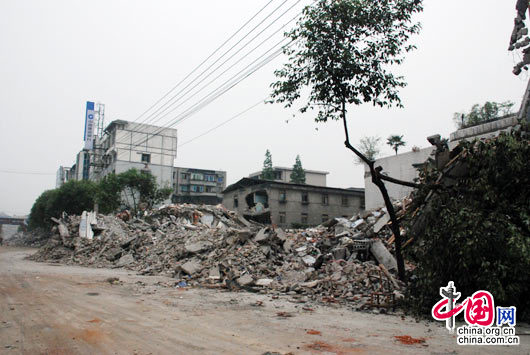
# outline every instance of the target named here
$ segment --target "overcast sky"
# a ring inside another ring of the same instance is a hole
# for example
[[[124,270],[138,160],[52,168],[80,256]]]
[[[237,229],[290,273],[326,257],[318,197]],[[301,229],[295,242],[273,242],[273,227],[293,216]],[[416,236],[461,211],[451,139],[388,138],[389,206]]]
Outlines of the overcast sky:
[[[16,214],[28,213],[36,197],[45,190],[55,188],[55,172],[60,165],[71,166],[78,151],[82,148],[85,102],[89,100],[106,104],[106,124],[116,119],[133,121],[206,58],[270,0],[185,1],[81,0],[1,0],[0,8],[0,211]],[[413,41],[418,47],[397,72],[404,74],[409,84],[401,93],[405,109],[376,109],[369,106],[353,107],[348,110],[352,141],[356,142],[364,136],[400,134],[408,144],[402,151],[409,151],[413,146],[428,147],[425,137],[437,133],[447,138],[454,129],[453,112],[467,110],[474,104],[487,101],[515,101],[517,110],[529,77],[524,73],[518,78],[510,72],[518,57],[507,51],[515,13],[515,0],[425,0],[425,12],[417,17],[424,29]],[[271,150],[274,166],[292,166],[299,153],[305,169],[328,171],[328,187],[364,187],[363,171],[343,145],[343,131],[338,123],[315,124],[311,115],[293,117],[293,112],[276,105],[259,105],[245,114],[207,135],[179,147],[175,166],[227,170],[229,184],[262,168],[266,148]],[[186,142],[244,110],[269,95],[274,69],[280,67],[286,58],[278,57],[199,112],[177,125],[179,144]],[[154,124],[167,124],[187,107],[265,52],[281,39],[280,32],[180,108]],[[308,0],[300,2],[231,60],[230,65],[297,14]],[[284,0],[274,0],[254,21],[228,44],[233,44]],[[288,0],[260,28],[271,22],[296,1]],[[384,145],[381,156],[393,154],[390,147]]]

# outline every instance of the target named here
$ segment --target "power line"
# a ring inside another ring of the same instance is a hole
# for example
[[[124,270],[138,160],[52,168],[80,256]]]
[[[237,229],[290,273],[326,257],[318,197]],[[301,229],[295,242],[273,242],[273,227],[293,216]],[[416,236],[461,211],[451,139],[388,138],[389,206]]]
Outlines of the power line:
[[[242,72],[258,60],[256,60],[238,73],[242,73],[242,74],[237,77],[233,77],[231,82],[227,81],[216,89],[205,96],[198,102],[194,106],[190,107],[186,111],[175,117],[173,121],[153,133],[155,135],[168,127],[171,127],[183,121],[188,118],[193,114],[201,110],[220,96],[254,73],[282,53],[284,47],[292,44],[292,41],[285,46],[279,49],[264,59],[259,63],[244,73]],[[148,138],[141,140],[134,145],[142,144],[147,141]],[[273,46],[269,51],[275,48]]]
[[[275,0],[271,0],[264,6],[255,14],[247,21],[234,33],[218,47],[205,59],[180,81],[172,88],[145,111],[132,122],[135,122],[148,112],[165,98],[186,80],[194,73],[205,63],[212,57],[227,43],[232,39],[245,27],[255,18],[266,8]]]
[[[0,173],[12,174],[25,175],[56,175],[56,173],[37,172],[30,172],[5,170],[0,170]]]
[[[155,123],[165,117],[186,102],[184,102],[166,113],[166,111],[180,101],[200,84],[207,79],[250,44],[264,32],[283,17],[288,12],[302,0],[298,0],[285,11],[264,28],[245,44],[229,57],[220,64],[208,74],[202,78],[198,83],[193,83],[199,78],[222,58],[227,53],[236,46],[235,45],[213,63],[200,74],[177,93],[170,98],[166,103],[146,118],[147,121],[152,121],[149,123]],[[186,100],[190,99],[235,66],[264,44],[271,38],[299,16],[301,12],[287,22],[252,49],[208,83]],[[182,92],[187,89],[192,84],[194,85],[184,93]],[[241,42],[240,40],[236,45]]]
[[[238,118],[249,111],[265,102],[266,98],[264,98],[242,111],[228,119],[224,121],[218,125],[189,140],[177,146],[179,148],[196,140],[223,126],[232,121]]]
[[[158,113],[161,109],[169,103],[184,90],[196,80],[199,78],[228,53],[240,43],[271,16],[289,0],[285,0],[255,26],[245,35],[233,45],[211,64],[191,81],[183,88],[163,104],[156,110],[145,118],[141,123],[146,123],[153,115]],[[270,4],[270,1],[255,15],[248,21],[228,40],[223,43],[215,52],[216,52],[223,46],[231,39],[244,27]],[[178,83],[171,91],[171,92],[188,78],[193,73],[191,73]],[[194,72],[216,53],[212,53],[212,55],[202,62],[193,72]]]
[[[243,72],[261,58],[258,58],[243,69],[236,75],[243,73],[237,77],[233,77],[211,92],[203,97],[202,99],[184,112],[177,116],[169,123],[155,131],[152,135],[156,135],[165,129],[173,126],[184,120],[200,110],[212,102],[220,96],[232,88],[251,75],[256,71],[274,59],[282,53],[284,48],[293,44],[294,42],[292,41],[283,46],[257,64],[246,72]],[[133,143],[132,146],[137,146],[146,142],[149,138],[145,138]],[[276,45],[268,50],[265,54],[276,48]],[[282,41],[286,39],[285,37]]]

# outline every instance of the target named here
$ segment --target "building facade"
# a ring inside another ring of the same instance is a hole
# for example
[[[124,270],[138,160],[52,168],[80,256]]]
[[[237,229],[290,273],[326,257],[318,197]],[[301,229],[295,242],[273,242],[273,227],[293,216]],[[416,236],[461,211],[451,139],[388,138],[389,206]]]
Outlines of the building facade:
[[[326,177],[329,173],[328,172],[311,170],[305,170],[304,168],[306,179],[306,184],[310,185],[326,187]],[[290,183],[291,179],[292,168],[278,167],[273,167],[274,173],[274,181],[282,182],[286,183]],[[261,171],[249,174],[249,178],[261,178]]]
[[[333,217],[350,217],[364,209],[364,189],[360,188],[343,189],[320,186],[270,181],[253,178],[244,178],[236,183],[227,187],[223,193],[223,204],[227,209],[236,211],[247,218],[265,223],[272,223],[284,228],[289,228],[301,226],[315,226]]]
[[[110,173],[118,174],[133,168],[150,171],[160,187],[172,187],[173,181],[174,161],[176,157],[177,145],[177,129],[161,127],[119,120],[114,120],[107,126],[102,137],[96,137],[93,152],[90,156],[90,166],[89,179],[97,180]]]
[[[62,187],[61,186],[68,181],[73,178],[71,168],[69,167],[60,166],[56,174],[56,188]]]
[[[172,202],[177,203],[186,203],[201,204],[216,205],[222,202],[222,193],[226,186],[226,171],[220,171],[178,167],[173,168],[173,185],[174,193],[172,197]]]

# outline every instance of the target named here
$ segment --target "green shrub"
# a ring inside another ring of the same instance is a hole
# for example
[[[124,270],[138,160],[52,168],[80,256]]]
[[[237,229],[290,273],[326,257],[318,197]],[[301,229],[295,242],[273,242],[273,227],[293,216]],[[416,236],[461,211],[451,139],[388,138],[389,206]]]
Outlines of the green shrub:
[[[409,231],[415,238],[414,243],[408,251],[408,257],[417,263],[409,290],[409,304],[414,312],[429,314],[433,305],[440,299],[439,288],[454,280],[458,292],[462,292],[462,299],[481,289],[489,291],[493,294],[497,306],[517,306],[518,320],[530,319],[530,229],[530,166],[527,161],[530,154],[530,143],[524,132],[520,131],[502,135],[495,139],[477,142],[462,142],[458,148],[463,150],[458,159],[460,174],[452,187],[435,190],[426,202],[426,198],[430,190],[428,186],[438,179],[440,172],[432,170],[422,172],[422,179],[427,184],[416,192],[410,212],[421,206],[420,213],[409,221]],[[419,233],[416,225],[422,225]]]

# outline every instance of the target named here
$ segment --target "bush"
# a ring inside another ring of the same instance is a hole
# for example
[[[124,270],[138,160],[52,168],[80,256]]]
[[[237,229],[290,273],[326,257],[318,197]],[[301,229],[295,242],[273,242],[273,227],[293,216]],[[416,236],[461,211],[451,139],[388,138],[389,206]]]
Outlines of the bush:
[[[446,285],[450,280],[454,281],[458,292],[462,293],[462,300],[479,289],[491,291],[498,306],[518,306],[517,315],[520,320],[530,320],[530,272],[530,189],[529,140],[522,131],[509,134],[502,134],[497,139],[475,142],[462,142],[458,147],[463,150],[459,158],[460,174],[454,185],[448,188],[436,190],[425,204],[425,198],[431,190],[427,187],[439,177],[440,172],[434,170],[422,172],[422,177],[427,186],[417,190],[410,212],[421,206],[420,211],[408,224],[409,232],[415,237],[414,244],[408,251],[408,256],[418,264],[409,288],[409,304],[416,313],[430,314],[433,305],[440,299],[439,288]],[[422,227],[420,233],[416,228],[419,223]]]
[[[63,211],[69,214],[80,214],[85,210],[92,210],[94,206],[97,189],[97,185],[90,181],[71,181],[64,184],[59,189],[48,190],[42,193],[37,199],[32,207],[29,217],[29,229],[50,227],[53,223],[51,217],[59,218]]]
[[[99,211],[106,214],[111,213],[122,207],[130,209],[136,214],[141,203],[146,208],[150,208],[154,205],[167,199],[172,191],[172,188],[158,188],[155,177],[151,174],[146,172],[141,172],[135,169],[131,169],[118,175],[112,174],[106,176],[97,183],[90,181],[71,181],[64,184],[59,188],[43,192],[36,200],[31,210],[29,218],[29,229],[48,228],[53,225],[51,217],[59,218],[63,211],[69,214],[80,215],[84,210],[91,211],[97,201],[99,207]]]

